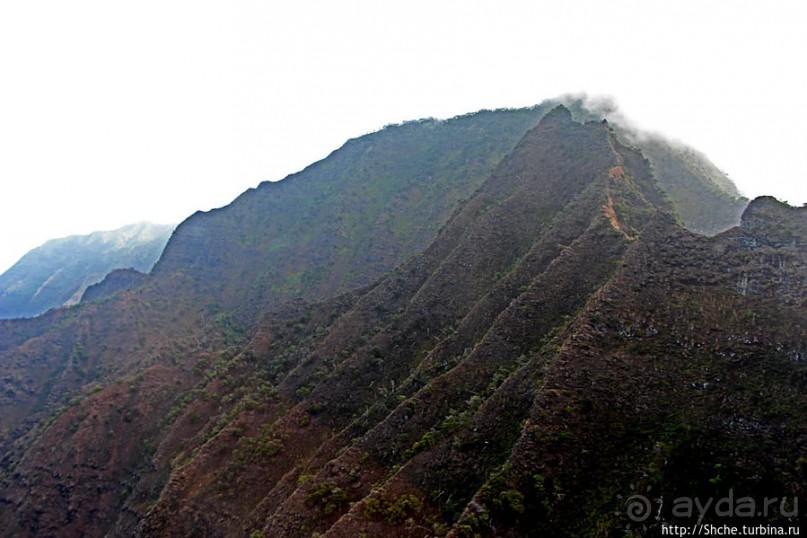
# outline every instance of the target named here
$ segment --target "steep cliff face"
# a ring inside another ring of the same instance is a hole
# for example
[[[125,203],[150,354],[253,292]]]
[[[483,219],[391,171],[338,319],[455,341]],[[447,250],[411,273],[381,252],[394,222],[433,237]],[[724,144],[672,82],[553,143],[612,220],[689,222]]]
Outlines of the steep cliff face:
[[[379,250],[365,242],[361,223],[352,221],[348,253],[330,246],[333,219],[353,206],[376,225],[401,199],[371,192],[379,161],[347,158],[350,174],[371,166],[362,195],[385,205],[352,203],[348,186],[336,188],[300,214],[324,220],[309,229],[282,212],[303,194],[343,181],[328,159],[285,184],[261,186],[222,210],[193,217],[178,229],[153,277],[74,310],[52,312],[47,319],[0,325],[3,378],[4,428],[0,526],[18,536],[245,536],[352,536],[581,535],[595,530],[615,534],[634,524],[622,500],[636,493],[672,495],[722,495],[734,487],[782,497],[803,494],[804,384],[807,213],[766,198],[755,201],[746,211],[741,225],[709,239],[680,226],[675,207],[654,176],[655,166],[602,122],[577,123],[562,106],[513,140],[503,159],[490,153],[487,171],[456,209],[437,211],[432,199],[411,193],[412,206],[440,222],[400,228],[409,245],[373,267]],[[31,358],[40,362],[37,373],[14,377]],[[297,263],[311,277],[295,289]],[[359,267],[368,267],[363,279],[350,280]],[[382,275],[395,257],[404,263]],[[466,171],[481,164],[464,158]]]

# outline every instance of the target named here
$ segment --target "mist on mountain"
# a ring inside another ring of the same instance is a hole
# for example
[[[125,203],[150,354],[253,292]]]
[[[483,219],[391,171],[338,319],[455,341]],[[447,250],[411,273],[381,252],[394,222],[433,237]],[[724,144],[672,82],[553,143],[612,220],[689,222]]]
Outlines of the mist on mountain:
[[[111,231],[95,232],[89,235],[73,236],[51,240],[29,252],[0,276],[0,319],[32,317],[53,308],[79,303],[86,288],[100,281],[114,269],[130,268],[142,272],[149,272],[158,259],[173,230],[173,226],[148,223],[137,223]]]

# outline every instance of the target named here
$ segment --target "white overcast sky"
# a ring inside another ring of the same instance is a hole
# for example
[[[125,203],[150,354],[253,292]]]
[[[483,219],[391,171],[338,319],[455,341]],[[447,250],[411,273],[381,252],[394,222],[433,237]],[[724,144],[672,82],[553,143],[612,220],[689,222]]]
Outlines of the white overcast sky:
[[[564,93],[614,97],[625,115],[640,126],[683,141],[705,152],[750,197],[768,193],[798,205],[807,202],[807,111],[804,103],[807,75],[807,9],[798,1],[495,1],[323,1],[27,0],[0,2],[0,272],[45,239],[118,227],[135,221],[178,222],[196,210],[221,206],[262,180],[277,180],[324,156],[347,140],[392,123],[429,116],[444,118],[484,108],[528,106]]]

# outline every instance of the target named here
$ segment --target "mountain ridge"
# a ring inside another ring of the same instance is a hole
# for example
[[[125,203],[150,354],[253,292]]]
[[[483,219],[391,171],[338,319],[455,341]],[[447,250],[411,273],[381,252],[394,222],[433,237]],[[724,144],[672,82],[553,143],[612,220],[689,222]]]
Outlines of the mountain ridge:
[[[675,203],[657,184],[654,164],[603,121],[576,123],[567,108],[554,108],[526,132],[467,199],[449,212],[428,245],[367,285],[324,297],[317,293],[280,303],[250,297],[254,279],[242,291],[214,285],[211,296],[226,304],[211,304],[203,293],[214,276],[197,280],[181,249],[144,283],[50,317],[62,317],[60,346],[74,351],[60,378],[67,395],[75,366],[88,363],[111,369],[102,387],[88,376],[82,395],[37,429],[19,431],[14,451],[6,452],[0,496],[0,524],[21,535],[52,532],[97,535],[359,535],[575,535],[595,528],[614,533],[631,523],[620,499],[636,484],[686,495],[686,480],[708,484],[717,461],[728,485],[752,483],[759,471],[768,481],[764,492],[803,493],[789,477],[797,476],[798,437],[805,420],[792,410],[803,406],[803,367],[790,354],[803,354],[805,293],[804,212],[765,198],[751,203],[740,226],[709,238],[686,231],[677,221]],[[44,321],[10,324],[3,360],[48,341],[27,339]],[[773,412],[777,427],[754,430],[746,447],[742,424],[768,423]],[[707,448],[707,455],[693,456],[676,436]],[[754,395],[771,382],[782,389],[761,399]],[[760,449],[775,440],[782,441],[775,456]],[[72,469],[64,468],[55,453],[71,455]],[[75,509],[92,498],[92,512]],[[734,361],[742,363],[746,377],[738,376]]]
[[[41,314],[50,309],[78,304],[86,288],[102,280],[110,271],[129,267],[144,272],[149,272],[160,256],[172,230],[173,225],[159,225],[145,222],[125,226],[112,231],[104,231],[49,240],[26,254],[0,277],[0,318],[30,317]]]

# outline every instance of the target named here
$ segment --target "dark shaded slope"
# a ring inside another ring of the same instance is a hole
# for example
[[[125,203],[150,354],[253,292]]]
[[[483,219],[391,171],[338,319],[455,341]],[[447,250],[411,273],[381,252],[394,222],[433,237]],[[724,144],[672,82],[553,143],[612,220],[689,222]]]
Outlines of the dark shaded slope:
[[[674,517],[672,499],[699,497],[702,501],[751,496],[760,508],[750,515],[719,517],[711,510],[702,521],[715,524],[772,523],[798,525],[798,516],[787,517],[781,514],[781,503],[763,513],[763,499],[804,496],[803,454],[805,437],[804,355],[807,258],[803,244],[793,236],[805,233],[806,213],[768,200],[757,200],[745,211],[743,226],[709,240],[691,235],[664,218],[657,221],[635,242],[618,273],[590,302],[564,334],[536,390],[531,391],[531,412],[506,464],[481,488],[455,528],[488,536],[579,536],[593,531],[614,533],[631,526],[642,534],[660,535],[660,523],[693,525],[698,517]]]

